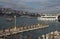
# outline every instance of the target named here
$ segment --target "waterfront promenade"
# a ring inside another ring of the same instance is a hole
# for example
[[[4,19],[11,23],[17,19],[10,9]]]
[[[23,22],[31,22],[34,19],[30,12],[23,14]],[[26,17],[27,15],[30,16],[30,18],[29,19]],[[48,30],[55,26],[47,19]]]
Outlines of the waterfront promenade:
[[[0,31],[0,37],[7,36],[13,34],[11,35],[16,34],[22,32],[33,30],[42,28],[46,28],[50,26],[48,25],[42,25],[38,24],[36,25],[29,26],[19,27],[15,27],[10,29],[9,27],[9,29],[1,30]]]

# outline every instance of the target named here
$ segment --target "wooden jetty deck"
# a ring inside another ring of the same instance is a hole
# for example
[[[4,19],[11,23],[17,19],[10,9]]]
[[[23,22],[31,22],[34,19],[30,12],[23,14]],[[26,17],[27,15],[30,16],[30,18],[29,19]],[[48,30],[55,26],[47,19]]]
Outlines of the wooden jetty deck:
[[[1,30],[0,31],[0,37],[3,37],[4,35],[7,36],[11,34],[16,34],[22,32],[33,30],[42,28],[46,28],[50,26],[48,25],[31,25],[33,26],[29,26],[21,27],[16,27],[16,29],[13,28],[9,29],[5,29],[5,31]]]

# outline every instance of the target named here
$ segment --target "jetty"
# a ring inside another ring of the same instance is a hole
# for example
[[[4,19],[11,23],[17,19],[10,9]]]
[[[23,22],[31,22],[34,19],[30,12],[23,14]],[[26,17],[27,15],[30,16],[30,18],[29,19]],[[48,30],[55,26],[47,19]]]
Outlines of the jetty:
[[[22,32],[33,30],[42,28],[46,28],[50,26],[48,25],[42,25],[39,24],[30,26],[19,27],[15,27],[10,29],[9,27],[9,29],[1,30],[0,31],[0,37],[7,36],[11,34],[16,34]]]
[[[14,27],[12,28],[4,29],[0,30],[0,37],[4,37],[4,38],[10,35],[19,34],[17,33],[25,32],[37,29],[46,28],[50,26],[46,24],[36,24],[29,26],[24,26],[20,27],[22,26],[18,27],[16,25],[16,16],[14,16]]]

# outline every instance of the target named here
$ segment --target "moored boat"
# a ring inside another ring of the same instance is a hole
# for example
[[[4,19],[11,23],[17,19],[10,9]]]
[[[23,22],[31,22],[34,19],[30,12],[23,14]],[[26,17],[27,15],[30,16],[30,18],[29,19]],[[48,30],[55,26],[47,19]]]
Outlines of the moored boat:
[[[37,18],[38,20],[47,21],[51,21],[58,20],[58,16],[42,16]]]

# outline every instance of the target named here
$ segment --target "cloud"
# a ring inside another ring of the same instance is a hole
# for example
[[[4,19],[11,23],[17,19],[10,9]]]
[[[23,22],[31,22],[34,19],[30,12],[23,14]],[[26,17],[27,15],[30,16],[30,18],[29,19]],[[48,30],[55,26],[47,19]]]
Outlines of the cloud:
[[[0,0],[0,6],[8,8],[9,6],[9,8],[20,9],[28,9],[29,8],[30,10],[31,7],[26,5],[25,2],[22,2],[18,0]]]
[[[40,2],[38,1],[42,2],[49,1],[47,0],[21,0],[19,1],[28,2]]]
[[[51,13],[49,12],[53,13],[54,12],[55,13],[56,11],[56,13],[60,11],[60,0],[0,0],[0,7],[2,5],[4,7],[9,7],[13,8],[20,9],[28,11],[32,12],[30,11],[34,12],[47,13]]]
[[[44,1],[40,2],[42,1],[36,2],[31,2],[37,6],[38,6],[40,7],[36,7],[37,11],[41,13],[54,13],[52,12],[56,13],[60,11],[60,0],[47,0],[49,1]]]

